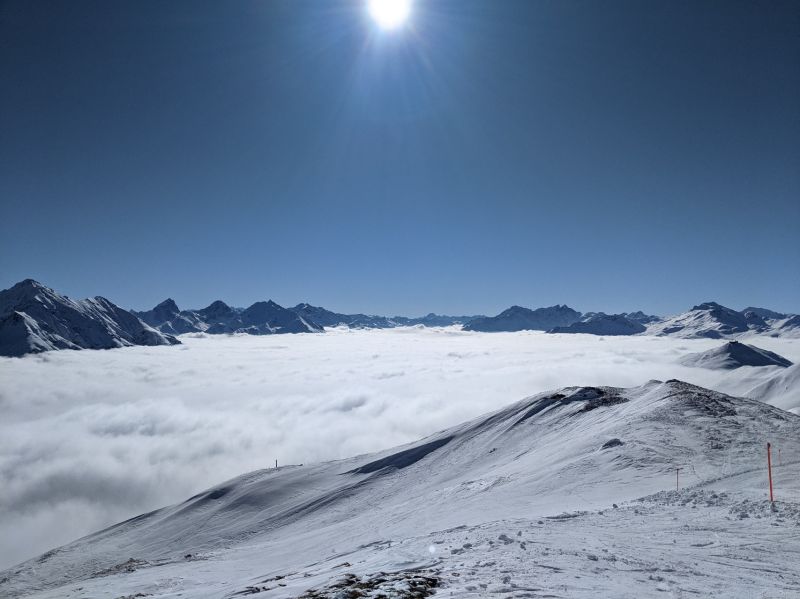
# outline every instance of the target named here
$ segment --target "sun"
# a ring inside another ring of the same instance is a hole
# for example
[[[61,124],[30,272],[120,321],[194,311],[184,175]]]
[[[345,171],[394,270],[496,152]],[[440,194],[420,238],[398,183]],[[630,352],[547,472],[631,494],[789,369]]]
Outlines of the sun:
[[[396,29],[405,23],[410,15],[412,0],[368,0],[368,8],[371,16],[380,28],[386,30]]]

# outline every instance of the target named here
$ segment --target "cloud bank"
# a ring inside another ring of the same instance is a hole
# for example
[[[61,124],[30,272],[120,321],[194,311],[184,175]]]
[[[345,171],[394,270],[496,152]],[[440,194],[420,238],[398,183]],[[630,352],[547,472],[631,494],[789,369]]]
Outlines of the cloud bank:
[[[181,337],[185,345],[172,347],[136,347],[105,351],[61,351],[0,362],[0,570],[120,520],[184,499],[212,485],[242,473],[280,463],[307,463],[347,457],[408,442],[540,391],[571,385],[635,386],[652,379],[678,378],[729,392],[744,393],[764,378],[752,369],[721,373],[677,365],[680,356],[718,346],[719,341],[640,337],[604,338],[580,335],[549,335],[533,332],[484,334],[445,329],[412,328],[364,331],[333,330],[323,335]],[[800,340],[758,338],[754,344],[800,362]]]

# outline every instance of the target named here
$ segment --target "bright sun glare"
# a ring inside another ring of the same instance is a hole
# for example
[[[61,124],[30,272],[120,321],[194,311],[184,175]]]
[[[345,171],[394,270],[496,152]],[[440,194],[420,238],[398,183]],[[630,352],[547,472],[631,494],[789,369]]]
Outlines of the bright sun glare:
[[[370,14],[377,24],[383,29],[394,29],[402,25],[408,18],[410,14],[412,0],[368,0],[368,6]]]

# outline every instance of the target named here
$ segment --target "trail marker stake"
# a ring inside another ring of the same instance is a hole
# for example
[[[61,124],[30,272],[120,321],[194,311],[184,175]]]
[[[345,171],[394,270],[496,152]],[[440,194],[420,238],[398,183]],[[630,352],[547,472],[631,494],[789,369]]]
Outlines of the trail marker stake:
[[[676,469],[676,491],[679,490],[679,473],[682,468],[678,467]]]
[[[767,446],[768,473],[769,482],[770,500],[771,503],[774,503],[773,488],[772,476],[771,465],[771,445],[768,441]]]

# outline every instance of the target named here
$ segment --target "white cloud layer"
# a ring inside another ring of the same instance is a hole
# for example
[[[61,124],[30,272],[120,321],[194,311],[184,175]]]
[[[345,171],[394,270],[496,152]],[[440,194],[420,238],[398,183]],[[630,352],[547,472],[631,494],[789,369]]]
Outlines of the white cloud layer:
[[[718,346],[721,341],[639,337],[602,338],[582,335],[549,335],[533,332],[481,334],[445,329],[407,329],[362,331],[334,330],[322,335],[182,337],[184,345],[172,347],[139,347],[105,351],[62,351],[0,362],[0,569],[118,521],[179,500],[243,472],[280,463],[306,463],[346,457],[408,442],[537,392],[569,385],[637,386],[650,379],[678,378],[728,392],[743,393],[762,380],[763,375],[747,368],[730,373],[684,367],[675,363],[682,355]],[[760,338],[748,341],[800,362],[800,340]]]

